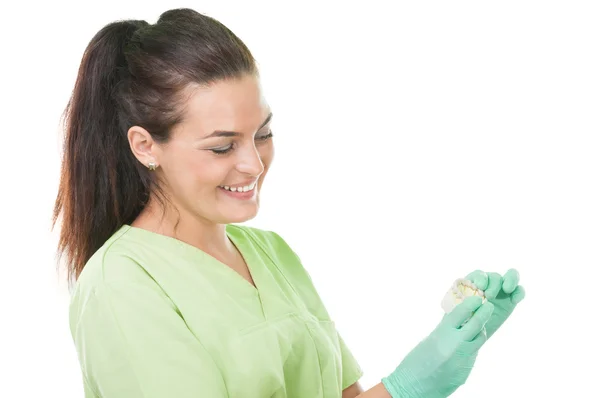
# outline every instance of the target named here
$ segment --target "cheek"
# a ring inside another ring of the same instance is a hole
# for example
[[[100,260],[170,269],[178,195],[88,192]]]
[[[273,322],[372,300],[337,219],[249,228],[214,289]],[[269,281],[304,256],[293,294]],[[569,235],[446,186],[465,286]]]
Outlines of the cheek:
[[[189,156],[180,153],[180,156],[171,159],[168,178],[174,188],[181,192],[185,192],[188,194],[196,194],[200,191],[216,188],[220,184],[223,179],[224,174],[222,164],[218,160],[212,159],[208,156]]]
[[[204,159],[203,160],[194,162],[190,174],[193,181],[189,182],[194,186],[196,190],[213,190],[218,187],[218,185],[222,184],[228,174],[230,168],[226,162],[220,159],[216,159]]]
[[[274,156],[274,149],[272,143],[269,143],[269,145],[266,145],[260,152],[260,154],[261,160],[265,168],[265,172],[267,171],[273,160]]]
[[[267,150],[265,147],[265,150],[261,151],[261,160],[263,164],[264,168],[264,170],[262,174],[259,179],[259,190],[262,186],[264,180],[270,167],[274,157],[274,152],[272,148],[272,146],[270,146]]]

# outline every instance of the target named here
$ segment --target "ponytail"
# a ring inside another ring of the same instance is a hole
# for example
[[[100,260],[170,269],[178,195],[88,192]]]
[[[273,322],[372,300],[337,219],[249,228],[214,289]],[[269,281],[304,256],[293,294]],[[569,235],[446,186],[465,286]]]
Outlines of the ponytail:
[[[124,21],[108,24],[94,36],[84,53],[72,95],[63,114],[65,137],[59,189],[54,208],[53,227],[61,213],[63,215],[59,243],[59,252],[65,252],[67,259],[68,279],[77,279],[86,262],[118,228],[134,219],[140,212],[148,195],[147,186],[139,174],[139,163],[129,148],[126,132],[122,127],[120,106],[116,95],[118,87],[127,68],[124,51],[128,41],[138,28],[149,25],[143,21]]]

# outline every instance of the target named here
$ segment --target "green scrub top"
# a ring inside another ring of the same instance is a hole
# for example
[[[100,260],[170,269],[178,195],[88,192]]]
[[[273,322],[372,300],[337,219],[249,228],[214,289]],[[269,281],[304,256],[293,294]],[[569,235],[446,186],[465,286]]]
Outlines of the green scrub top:
[[[121,227],[87,263],[75,286],[70,307],[70,326],[82,371],[85,397],[128,398],[192,398],[238,398],[328,398],[341,397],[343,389],[358,381],[362,374],[361,368],[340,336],[300,259],[277,233],[246,226],[228,224],[226,233],[245,259],[255,283],[256,288],[231,268],[195,247],[179,240],[128,225]]]

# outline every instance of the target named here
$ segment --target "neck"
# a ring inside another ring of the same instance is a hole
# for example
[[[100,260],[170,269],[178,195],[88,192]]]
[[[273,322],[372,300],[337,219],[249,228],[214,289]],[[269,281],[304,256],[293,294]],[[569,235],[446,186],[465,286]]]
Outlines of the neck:
[[[131,225],[135,227],[145,229],[160,234],[174,238],[196,247],[205,252],[217,258],[226,258],[231,256],[236,250],[233,244],[228,238],[226,234],[226,225],[215,223],[192,214],[180,208],[176,211],[168,204],[163,212],[162,206],[154,201],[150,201],[144,209]]]

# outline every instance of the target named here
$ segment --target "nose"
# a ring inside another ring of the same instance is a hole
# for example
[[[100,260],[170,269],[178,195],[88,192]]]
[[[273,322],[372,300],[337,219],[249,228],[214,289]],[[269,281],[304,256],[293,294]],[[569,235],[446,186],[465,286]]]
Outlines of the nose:
[[[247,174],[256,177],[260,176],[264,170],[264,164],[262,160],[259,152],[254,145],[249,145],[246,149],[238,151],[239,155],[239,159],[237,163],[237,168],[239,172]]]

